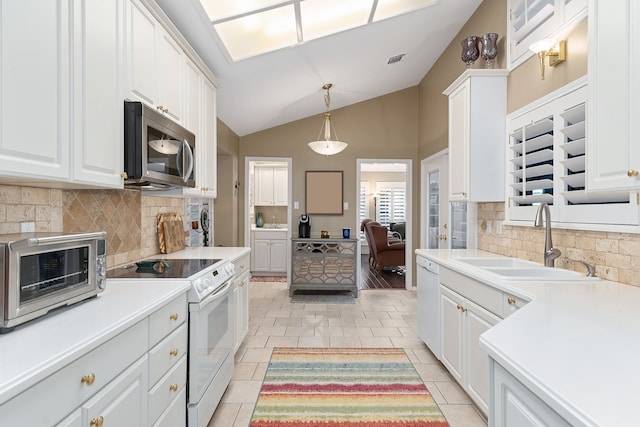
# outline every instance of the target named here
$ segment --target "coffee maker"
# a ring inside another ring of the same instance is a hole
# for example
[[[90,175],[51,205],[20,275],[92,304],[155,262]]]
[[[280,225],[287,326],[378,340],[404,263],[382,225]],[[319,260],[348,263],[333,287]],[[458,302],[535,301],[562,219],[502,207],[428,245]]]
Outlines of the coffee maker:
[[[305,214],[301,214],[303,215],[300,215],[299,226],[299,238],[309,238],[310,236],[310,227],[311,229],[309,215]]]

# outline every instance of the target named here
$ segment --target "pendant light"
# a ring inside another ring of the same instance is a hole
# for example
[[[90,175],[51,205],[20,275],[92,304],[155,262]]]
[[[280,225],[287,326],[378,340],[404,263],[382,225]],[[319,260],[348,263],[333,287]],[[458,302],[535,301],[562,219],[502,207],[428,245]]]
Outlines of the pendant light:
[[[327,156],[339,153],[347,147],[347,143],[339,141],[336,134],[335,129],[333,129],[333,133],[336,139],[332,139],[331,135],[332,131],[331,114],[329,111],[330,103],[330,95],[329,91],[332,86],[330,82],[321,87],[327,91],[324,97],[327,110],[324,116],[324,121],[317,139],[316,141],[309,142],[308,145],[312,150],[319,154],[325,155]],[[324,135],[323,139],[320,138]]]

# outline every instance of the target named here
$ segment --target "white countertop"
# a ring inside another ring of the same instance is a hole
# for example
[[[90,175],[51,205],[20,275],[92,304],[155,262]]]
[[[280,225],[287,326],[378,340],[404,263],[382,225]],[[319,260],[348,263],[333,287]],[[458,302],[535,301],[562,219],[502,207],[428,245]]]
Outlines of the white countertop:
[[[43,317],[19,326],[14,330],[0,336],[0,404],[43,379],[137,323],[176,297],[188,291],[191,285],[188,280],[179,279],[171,280],[167,279],[155,280],[108,279],[106,289],[96,297],[71,306],[60,309]],[[250,252],[249,247],[198,247],[189,248],[169,254],[155,255],[150,258],[191,258],[228,259],[232,261]]]
[[[251,231],[258,231],[279,232],[287,232],[288,230],[287,224],[277,224],[277,227],[272,227],[268,224],[266,224],[262,227],[258,227],[254,224],[252,225],[251,226]]]
[[[132,281],[123,282],[109,280],[106,289],[96,297],[56,311],[36,320],[17,326],[15,330],[0,336],[0,404],[43,379],[132,326],[190,288],[190,283],[184,280]]]
[[[456,259],[464,257],[499,257],[499,255],[477,250],[439,250],[417,249],[416,254],[481,281],[529,300],[528,304],[483,334],[480,343],[490,355],[574,426],[637,426],[640,422],[640,338],[640,288],[604,280],[596,281],[529,282],[501,281],[491,274]]]

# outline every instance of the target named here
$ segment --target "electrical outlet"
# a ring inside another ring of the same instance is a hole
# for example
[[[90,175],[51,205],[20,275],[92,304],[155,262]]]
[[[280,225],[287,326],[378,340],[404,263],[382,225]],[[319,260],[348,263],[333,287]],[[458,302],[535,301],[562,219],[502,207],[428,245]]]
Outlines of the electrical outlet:
[[[20,229],[22,233],[30,233],[35,232],[35,223],[33,222],[24,222],[20,223]]]

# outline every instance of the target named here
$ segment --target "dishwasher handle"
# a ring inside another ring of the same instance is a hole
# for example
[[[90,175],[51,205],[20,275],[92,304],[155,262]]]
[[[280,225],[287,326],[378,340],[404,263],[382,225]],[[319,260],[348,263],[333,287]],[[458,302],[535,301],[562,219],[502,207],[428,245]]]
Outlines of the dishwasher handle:
[[[439,265],[436,263],[428,259],[419,256],[416,258],[416,262],[417,266],[423,268],[428,271],[437,274],[439,274]]]

